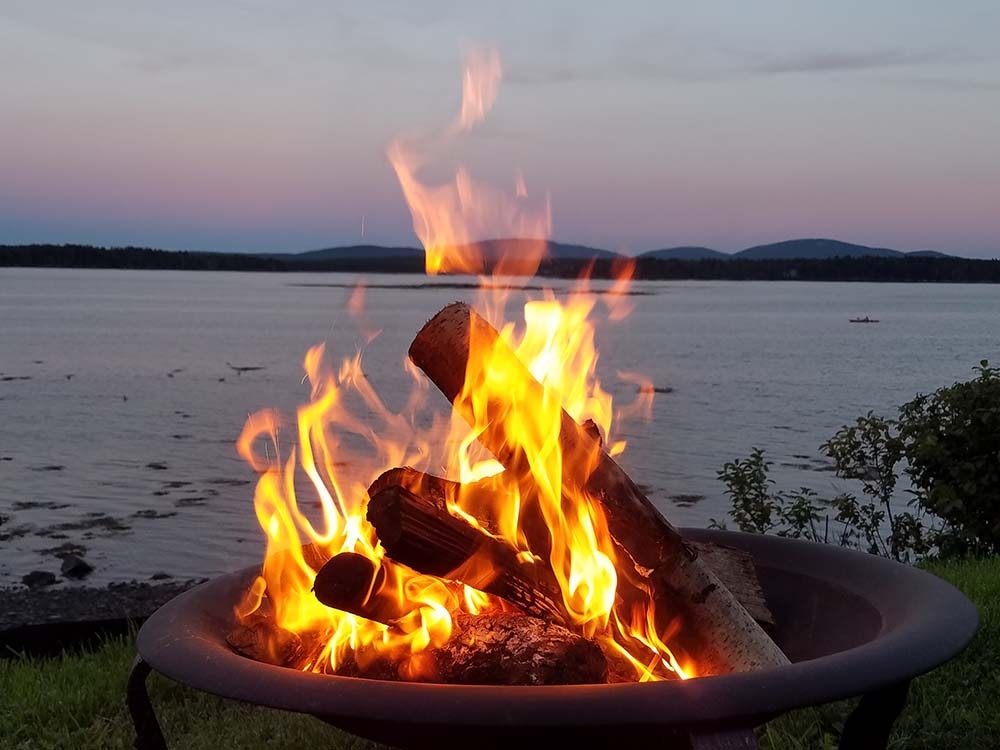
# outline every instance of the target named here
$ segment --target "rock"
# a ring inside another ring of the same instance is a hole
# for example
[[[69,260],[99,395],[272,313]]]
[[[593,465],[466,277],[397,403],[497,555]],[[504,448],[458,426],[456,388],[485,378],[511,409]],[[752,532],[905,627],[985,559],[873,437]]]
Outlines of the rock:
[[[56,584],[57,578],[52,572],[36,570],[27,574],[22,577],[22,583],[30,589],[37,589]]]
[[[63,560],[61,567],[62,574],[68,578],[81,579],[90,574],[94,569],[94,567],[77,555],[68,555]]]
[[[56,547],[38,550],[43,554],[50,554],[61,559],[65,559],[71,556],[83,557],[87,551],[84,545],[73,542],[66,542]]]
[[[157,572],[150,576],[150,580],[157,581],[170,579],[173,577],[165,572],[161,571]]]

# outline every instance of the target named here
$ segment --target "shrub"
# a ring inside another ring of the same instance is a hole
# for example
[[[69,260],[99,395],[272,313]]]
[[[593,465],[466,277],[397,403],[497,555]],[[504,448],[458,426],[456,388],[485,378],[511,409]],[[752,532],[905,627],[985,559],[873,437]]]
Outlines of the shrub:
[[[907,473],[913,486],[916,499],[921,506],[945,521],[946,526],[937,543],[943,553],[964,554],[970,553],[993,554],[1000,552],[1000,370],[983,360],[975,370],[978,374],[972,380],[941,388],[929,395],[919,395],[900,408],[899,435],[908,464]]]
[[[870,413],[855,420],[855,424],[843,427],[820,448],[833,461],[839,477],[858,481],[867,502],[860,501],[852,495],[842,495],[832,503],[837,512],[836,520],[858,535],[858,546],[866,547],[868,551],[905,563],[931,550],[933,534],[924,526],[922,509],[918,508],[916,513],[892,508],[899,474],[896,468],[904,458],[904,442],[898,433],[899,423]],[[841,538],[842,545],[850,540]]]
[[[763,449],[753,448],[749,458],[727,462],[718,473],[733,504],[729,514],[742,531],[794,536],[861,548],[905,563],[935,550],[941,556],[1000,553],[1000,370],[983,360],[976,369],[977,377],[939,389],[928,395],[919,395],[899,408],[899,418],[894,420],[869,413],[841,429],[820,448],[834,463],[838,477],[860,482],[862,498],[846,492],[827,502],[807,487],[791,493],[774,491]],[[911,511],[894,506],[901,465],[910,481]],[[924,518],[935,518],[933,527],[926,524]],[[713,518],[711,526],[723,526]],[[835,526],[830,540],[830,522]]]
[[[727,462],[717,474],[727,487],[726,492],[731,501],[730,517],[734,520],[741,531],[764,534],[772,532],[780,536],[806,539],[819,542],[828,542],[829,519],[824,520],[821,514],[824,506],[816,492],[803,486],[792,492],[772,491],[774,481],[767,477],[771,463],[766,461],[764,451],[754,447],[749,458]],[[710,528],[725,528],[725,524],[715,519],[710,519]]]
[[[865,503],[850,493],[841,494],[831,500],[824,500],[813,490],[803,487],[791,492],[773,491],[774,481],[768,478],[769,464],[762,449],[753,448],[750,457],[727,462],[718,473],[731,501],[730,516],[741,531],[772,534],[862,549],[900,561],[906,561],[929,550],[928,536],[919,518],[910,513],[894,513],[888,505],[895,482],[895,473],[876,475],[871,468],[876,465],[883,466],[888,459],[884,451],[885,436],[890,434],[888,424],[882,424],[870,415],[858,420],[858,425],[843,428],[825,447],[828,455],[834,458],[839,476],[861,479],[864,494],[872,498]],[[711,518],[710,527],[724,528],[724,524]],[[883,533],[888,520],[888,533]]]

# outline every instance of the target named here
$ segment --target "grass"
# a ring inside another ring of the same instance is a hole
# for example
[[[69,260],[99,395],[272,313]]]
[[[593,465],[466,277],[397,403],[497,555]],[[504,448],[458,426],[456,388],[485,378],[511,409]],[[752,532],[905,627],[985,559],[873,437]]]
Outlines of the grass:
[[[134,652],[130,639],[116,639],[95,651],[42,660],[24,658],[0,661],[0,747],[4,750],[66,749],[81,750],[125,750],[132,747],[132,726],[124,706],[125,681]],[[956,585],[978,606],[982,630],[961,657],[913,683],[907,708],[896,725],[891,747],[908,749],[991,748],[1000,744],[1000,631],[1000,558],[926,565],[929,570]],[[190,750],[221,750],[225,748],[336,748],[340,750],[372,750],[378,746],[340,732],[312,718],[225,701],[181,686],[154,674],[149,679],[151,696],[170,748]],[[811,750],[836,747],[838,734],[851,705],[850,701],[792,713],[760,728],[761,747],[770,750]]]
[[[0,663],[0,747],[4,750],[131,750],[133,739],[132,724],[124,705],[125,682],[135,652],[131,639],[114,639],[92,653],[69,654],[57,659],[19,659]],[[225,750],[229,748],[254,748],[366,750],[377,746],[343,733],[311,717],[246,705],[204,694],[153,674],[148,679],[150,694],[169,748],[189,750]]]
[[[959,657],[929,674],[916,679],[911,685],[907,706],[895,726],[890,748],[924,750],[995,748],[1000,746],[1000,650],[1000,557],[981,560],[929,563],[922,567],[955,585],[967,595],[979,611],[980,629],[975,639]],[[794,712],[769,723],[760,732],[761,748],[765,750],[813,750],[817,748],[835,748],[843,722],[855,702],[846,701],[816,708]]]

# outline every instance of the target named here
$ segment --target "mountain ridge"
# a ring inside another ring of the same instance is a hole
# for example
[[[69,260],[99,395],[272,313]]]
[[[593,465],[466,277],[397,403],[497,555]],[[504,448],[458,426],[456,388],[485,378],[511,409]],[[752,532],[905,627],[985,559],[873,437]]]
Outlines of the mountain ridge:
[[[702,246],[677,246],[643,251],[634,256],[585,245],[547,240],[546,260],[573,260],[625,258],[671,260],[723,260],[737,258],[759,260],[831,259],[839,257],[920,257],[959,258],[963,256],[931,250],[902,251],[826,238],[799,238],[752,246],[736,252],[729,253]],[[423,250],[417,247],[360,244],[325,248],[295,253],[250,253],[256,257],[300,261],[406,259],[423,257]],[[525,252],[539,240],[528,239],[492,239],[474,243],[487,262],[496,262],[504,252],[518,252],[518,245],[523,245]]]

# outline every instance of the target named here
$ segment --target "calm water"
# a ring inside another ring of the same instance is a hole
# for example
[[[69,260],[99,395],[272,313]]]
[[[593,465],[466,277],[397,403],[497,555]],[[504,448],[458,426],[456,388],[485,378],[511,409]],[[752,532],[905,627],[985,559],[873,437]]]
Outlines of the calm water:
[[[71,540],[87,546],[87,559],[98,567],[89,583],[147,577],[161,570],[184,578],[217,574],[260,560],[263,544],[252,508],[254,474],[235,453],[234,443],[249,412],[274,406],[290,414],[308,395],[300,363],[307,348],[324,340],[337,355],[350,354],[363,339],[345,311],[355,276],[13,269],[0,269],[0,513],[10,518],[0,529],[0,584],[13,582],[35,567],[58,572],[58,560],[45,551]],[[727,505],[715,473],[726,460],[747,455],[753,445],[767,448],[779,487],[808,486],[827,494],[839,486],[817,447],[841,425],[869,410],[887,411],[917,393],[967,377],[979,359],[1000,360],[1000,288],[992,286],[781,283],[656,283],[638,284],[631,318],[599,331],[600,374],[613,393],[630,400],[636,388],[616,381],[617,370],[642,372],[671,393],[657,394],[652,423],[634,426],[624,435],[631,443],[621,462],[674,522],[702,526],[711,517],[723,518]],[[471,291],[410,276],[368,276],[367,303],[369,323],[384,330],[365,353],[365,371],[390,404],[397,407],[409,380],[399,367],[410,340],[423,321],[452,300],[473,298]],[[877,325],[849,324],[848,318],[867,315],[881,320]],[[238,374],[229,365],[264,368]]]

